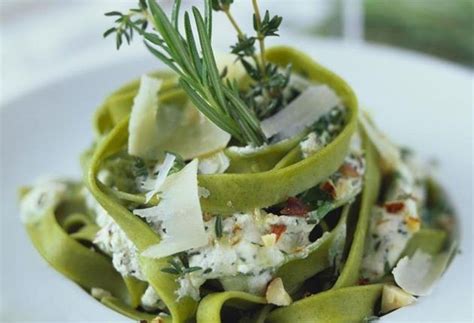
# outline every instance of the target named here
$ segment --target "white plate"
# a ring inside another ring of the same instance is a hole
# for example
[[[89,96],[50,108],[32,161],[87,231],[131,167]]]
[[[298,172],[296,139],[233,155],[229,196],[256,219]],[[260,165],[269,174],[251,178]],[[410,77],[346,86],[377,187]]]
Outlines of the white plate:
[[[78,156],[92,141],[91,115],[107,94],[121,84],[158,66],[149,55],[98,68],[51,82],[19,97],[1,108],[1,246],[1,321],[92,321],[125,320],[121,316],[104,307],[49,267],[33,248],[19,220],[16,191],[19,186],[30,183],[43,174],[55,174],[80,177]],[[472,215],[472,76],[470,72],[459,67],[423,56],[386,48],[370,46],[355,46],[341,43],[285,37],[298,47],[304,48],[321,62],[343,76],[355,89],[360,101],[368,106],[383,129],[399,142],[409,145],[426,158],[436,158],[440,163],[440,178],[450,193],[461,218],[462,230],[461,253],[455,260],[431,296],[421,299],[416,305],[397,311],[385,318],[390,321],[408,320],[415,321],[470,321],[472,317],[472,248],[471,240]]]

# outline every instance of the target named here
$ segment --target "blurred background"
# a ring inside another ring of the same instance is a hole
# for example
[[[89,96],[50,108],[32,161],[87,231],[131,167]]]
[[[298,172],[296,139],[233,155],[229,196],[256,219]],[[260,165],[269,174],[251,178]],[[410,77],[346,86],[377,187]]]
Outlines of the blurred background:
[[[284,16],[284,31],[315,37],[315,41],[325,39],[363,44],[374,43],[417,51],[452,62],[472,71],[474,65],[473,0],[261,0],[261,6]],[[125,56],[144,52],[139,43],[119,54],[114,52],[112,40],[102,41],[102,32],[113,23],[102,14],[111,10],[123,10],[135,5],[136,0],[0,0],[0,23],[1,79],[0,90],[2,102],[24,91],[57,76],[72,73],[96,66],[108,61],[121,59]],[[231,44],[235,37],[227,22],[218,18],[215,41],[223,46]],[[238,20],[250,27],[248,11],[251,1],[237,0],[234,11]],[[185,5],[195,4],[202,1],[184,0]],[[171,6],[172,0],[159,0],[166,6]]]

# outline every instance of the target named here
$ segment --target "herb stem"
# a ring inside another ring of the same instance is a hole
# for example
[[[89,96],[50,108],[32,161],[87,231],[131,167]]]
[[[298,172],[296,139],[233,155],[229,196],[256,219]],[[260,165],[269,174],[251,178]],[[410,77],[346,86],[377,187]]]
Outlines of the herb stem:
[[[259,42],[261,60],[262,68],[262,73],[264,80],[266,77],[266,68],[265,49],[264,38],[265,38],[259,30],[257,33],[257,38]],[[257,29],[258,31],[260,28],[261,22],[261,18],[260,11],[258,5],[258,1],[256,0],[252,0],[252,2],[255,14],[255,21]]]
[[[231,13],[229,8],[224,8],[223,11],[236,31],[237,32],[239,37],[243,37],[244,35],[244,34],[237,23],[235,19]]]
[[[226,7],[221,10],[225,13],[225,14],[236,31],[239,39],[244,39],[246,36],[242,31],[239,26],[237,22],[233,16],[230,11],[230,7]],[[260,63],[260,62],[255,54],[252,55],[252,56],[255,62],[259,68],[263,70],[262,66]]]

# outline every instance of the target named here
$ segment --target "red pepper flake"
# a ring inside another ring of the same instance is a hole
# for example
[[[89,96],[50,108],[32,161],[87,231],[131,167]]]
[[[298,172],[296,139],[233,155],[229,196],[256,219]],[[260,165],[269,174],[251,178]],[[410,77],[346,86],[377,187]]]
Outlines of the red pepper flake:
[[[242,229],[240,226],[240,225],[237,224],[233,226],[232,233],[235,234],[239,233]]]
[[[280,211],[280,214],[284,215],[297,216],[304,216],[310,211],[309,207],[302,202],[302,201],[295,197],[289,197],[284,208]]]
[[[324,191],[328,193],[332,198],[335,198],[336,196],[336,188],[332,182],[333,181],[329,180],[321,184],[320,188]]]
[[[275,234],[276,236],[276,241],[278,241],[281,235],[285,232],[287,228],[286,225],[282,224],[273,224],[275,225],[271,225],[271,233]]]
[[[404,203],[402,202],[388,202],[390,203],[385,203],[384,206],[385,210],[390,213],[397,213],[401,211],[404,207]]]
[[[360,278],[358,282],[358,285],[368,285],[369,283],[369,279],[367,278]]]
[[[345,163],[339,168],[339,172],[344,176],[349,177],[358,177],[359,175],[359,174],[355,168],[351,165],[347,163]]]

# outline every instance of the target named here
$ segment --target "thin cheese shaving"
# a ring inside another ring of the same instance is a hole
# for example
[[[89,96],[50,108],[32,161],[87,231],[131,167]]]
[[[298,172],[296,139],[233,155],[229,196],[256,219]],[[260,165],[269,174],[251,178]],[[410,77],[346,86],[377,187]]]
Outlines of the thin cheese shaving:
[[[410,259],[406,256],[401,259],[393,270],[392,272],[395,282],[404,290],[412,295],[423,296],[430,294],[435,284],[440,278],[452,258],[453,253],[456,249],[454,243],[450,250],[434,256],[432,256],[419,250],[418,249]]]
[[[307,127],[311,125],[315,122],[322,116],[327,113],[333,108],[340,104],[340,99],[333,90],[326,85],[318,85],[316,86],[310,86],[295,99],[288,104],[285,108],[274,115],[262,121],[261,126],[266,137],[269,138],[278,133],[282,138],[288,138],[302,131]]]
[[[161,237],[161,242],[151,246],[142,253],[142,256],[153,258],[160,258],[193,248],[197,248],[205,245],[209,242],[205,231],[198,194],[197,172],[198,160],[194,160],[179,172],[168,176],[161,187],[162,195],[160,203],[156,206],[151,208],[134,210],[134,214],[143,217],[153,225],[160,225],[163,233]]]
[[[163,164],[159,167],[158,171],[158,175],[155,181],[153,190],[152,190],[146,194],[146,202],[148,203],[152,198],[154,196],[158,193],[161,187],[164,183],[172,167],[173,167],[176,156],[172,154],[167,153],[164,160]]]
[[[155,151],[155,138],[157,138],[159,134],[156,121],[156,117],[158,106],[158,100],[157,93],[163,81],[144,75],[141,78],[140,86],[134,100],[131,112],[129,126],[129,131],[128,150],[129,154],[143,158],[150,159],[156,158]]]

